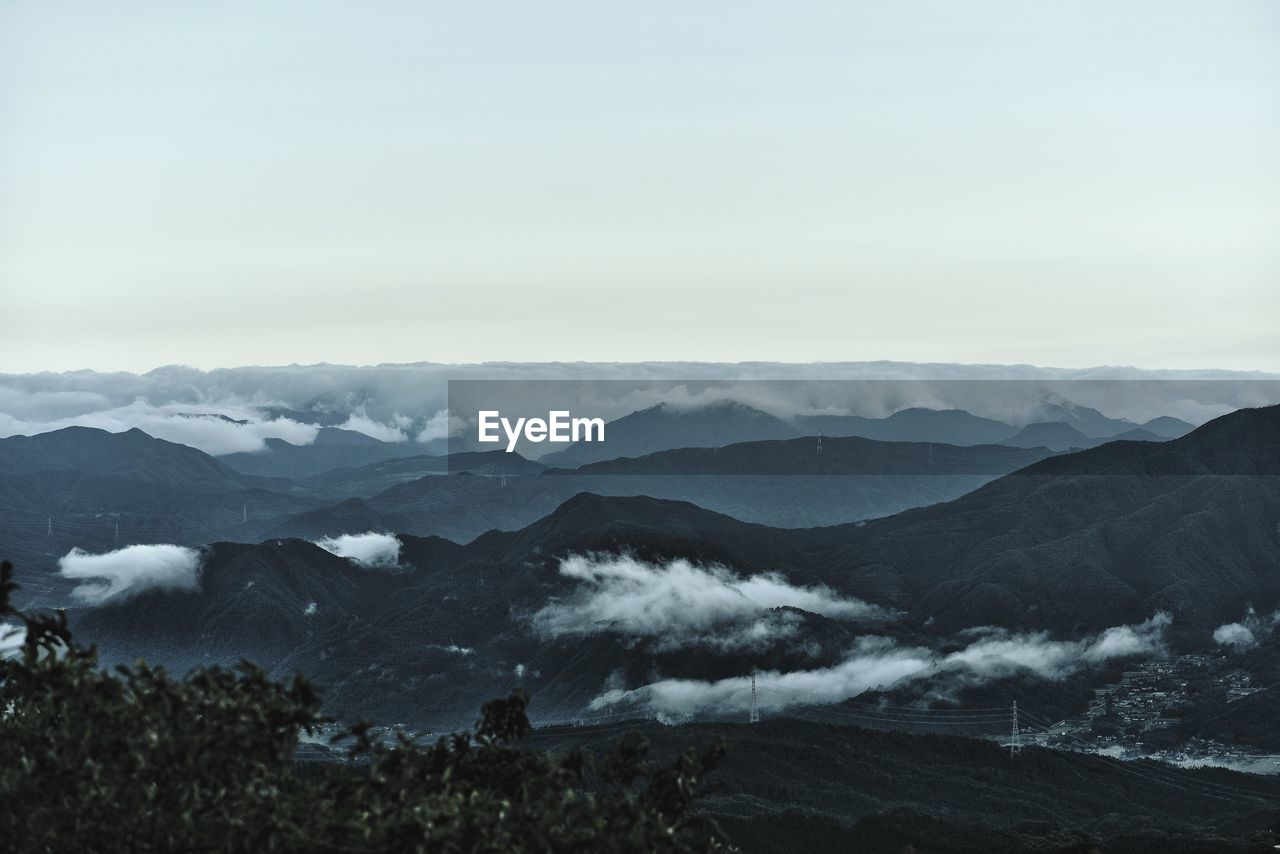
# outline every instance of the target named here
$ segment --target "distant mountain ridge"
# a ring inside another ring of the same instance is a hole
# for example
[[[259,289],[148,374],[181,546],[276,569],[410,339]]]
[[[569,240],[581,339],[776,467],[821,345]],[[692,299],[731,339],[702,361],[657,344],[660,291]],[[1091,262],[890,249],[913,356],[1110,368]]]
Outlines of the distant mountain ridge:
[[[855,437],[892,442],[920,442],[967,446],[1002,444],[1027,448],[1042,446],[1055,450],[1092,447],[1123,435],[1132,440],[1157,440],[1182,436],[1195,426],[1165,415],[1141,425],[1122,419],[1109,418],[1097,410],[1056,397],[1047,397],[1033,410],[1034,422],[1021,428],[959,409],[904,408],[882,418],[854,415],[820,414],[779,417],[742,403],[727,400],[699,406],[656,405],[608,422],[605,443],[581,443],[545,455],[538,460],[551,468],[569,468],[620,458],[632,458],[680,448],[722,447],[751,441],[784,440],[802,436]],[[1045,441],[1033,441],[1036,432],[1043,432]]]
[[[745,442],[799,437],[801,431],[780,418],[737,402],[722,401],[702,406],[685,408],[663,403],[638,411],[607,423],[604,442],[575,443],[563,450],[545,454],[538,461],[550,467],[570,467],[622,457],[634,457],[677,448],[721,446]]]
[[[154,438],[136,428],[119,433],[88,427],[74,426],[32,436],[16,436],[0,439],[0,474],[26,474],[51,471],[75,471],[123,477],[133,480],[195,491],[223,491],[252,488],[262,485],[260,480],[248,477],[202,452],[188,446]]]
[[[716,448],[684,448],[659,452],[635,458],[622,458],[584,465],[574,470],[548,469],[547,474],[650,474],[681,475],[704,474],[733,475],[939,475],[1006,474],[1048,456],[1043,447],[1008,448],[997,445],[962,446],[929,442],[883,441],[858,437],[823,436],[821,442],[809,438],[738,443]]]
[[[317,475],[341,467],[357,467],[387,460],[424,454],[426,448],[413,442],[385,442],[355,431],[329,427],[320,427],[312,444],[297,445],[275,438],[265,440],[265,449],[257,452],[241,452],[220,457],[221,462],[241,473],[264,477],[303,478]]]
[[[1051,395],[1043,399],[1035,411],[1035,420],[1043,422],[1059,422],[1069,425],[1086,436],[1094,438],[1110,438],[1137,428],[1139,424],[1123,419],[1115,419],[1104,415],[1096,409],[1080,405],[1055,395]]]
[[[1195,429],[1195,425],[1180,419],[1168,416],[1160,416],[1143,423],[1142,428],[1164,438],[1170,439],[1180,438]]]
[[[955,445],[974,445],[997,444],[1015,433],[1017,429],[1002,422],[973,415],[965,410],[936,410],[921,408],[908,408],[896,412],[884,418],[873,418],[851,415],[816,415],[800,416],[795,419],[796,424],[809,433],[840,437],[854,436],[885,441],[945,443]]]
[[[576,469],[549,469],[536,474],[541,467],[502,452],[491,452],[483,471],[490,477],[427,476],[398,483],[379,493],[367,495],[359,514],[336,508],[306,513],[281,521],[267,532],[275,536],[302,536],[357,532],[360,524],[418,534],[431,533],[466,541],[492,528],[515,530],[531,523],[577,493],[585,491],[614,496],[640,494],[691,502],[741,519],[788,527],[834,524],[894,513],[910,507],[945,501],[1047,456],[1045,448],[1017,449],[994,446],[963,447],[925,443],[893,443],[856,438],[825,438],[820,453],[814,438],[739,443],[721,448],[688,448],[588,464]],[[512,477],[494,478],[501,471]]]

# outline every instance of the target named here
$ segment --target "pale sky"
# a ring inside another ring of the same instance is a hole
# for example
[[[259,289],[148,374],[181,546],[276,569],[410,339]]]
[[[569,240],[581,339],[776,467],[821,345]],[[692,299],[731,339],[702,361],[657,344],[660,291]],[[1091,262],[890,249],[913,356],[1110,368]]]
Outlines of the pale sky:
[[[711,2],[695,3],[169,2],[0,0],[0,372],[334,362],[534,360],[902,360],[1280,370],[1280,2],[1146,2]]]

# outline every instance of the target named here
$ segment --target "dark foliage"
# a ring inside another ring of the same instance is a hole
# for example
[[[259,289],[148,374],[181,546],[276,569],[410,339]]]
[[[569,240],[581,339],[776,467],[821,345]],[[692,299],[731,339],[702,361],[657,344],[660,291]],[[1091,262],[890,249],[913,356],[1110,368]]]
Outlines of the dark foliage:
[[[640,737],[625,738],[599,766],[579,750],[550,754],[516,744],[531,731],[520,694],[486,704],[474,732],[459,733],[423,748],[402,736],[391,746],[372,738],[366,723],[350,728],[350,759],[318,773],[294,761],[300,735],[322,724],[317,694],[301,676],[284,686],[251,664],[197,669],[181,680],[143,663],[106,672],[93,651],[74,642],[64,615],[28,615],[10,607],[13,569],[7,561],[0,569],[0,617],[19,621],[26,633],[21,647],[0,664],[0,849],[30,852],[115,851],[572,852],[715,852],[732,850],[717,827],[694,810],[705,777],[723,750],[687,751],[657,770],[646,761],[647,743]]]
[[[651,741],[651,757],[676,757],[697,743],[724,738],[731,744],[716,778],[722,783],[704,804],[742,849],[753,854],[788,854],[793,851],[943,854],[1083,854],[1093,849],[1107,854],[1160,852],[1236,854],[1270,851],[1280,842],[1280,778],[1210,768],[1180,769],[1152,762],[1121,762],[1108,757],[1028,747],[1015,759],[999,743],[947,735],[920,735],[782,718],[757,723],[694,723],[674,728],[651,723],[633,725]],[[537,731],[530,740],[546,750],[606,744],[611,729],[567,728]]]

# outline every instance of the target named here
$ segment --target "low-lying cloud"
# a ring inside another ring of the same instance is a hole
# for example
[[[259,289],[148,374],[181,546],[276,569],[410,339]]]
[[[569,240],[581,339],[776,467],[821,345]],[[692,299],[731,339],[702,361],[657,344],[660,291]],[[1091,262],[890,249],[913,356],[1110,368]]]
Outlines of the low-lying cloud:
[[[86,582],[71,590],[73,598],[90,605],[122,601],[149,589],[191,591],[198,590],[201,555],[196,549],[170,544],[129,545],[104,554],[92,554],[76,548],[59,560],[59,572],[63,577]]]
[[[319,428],[284,417],[263,418],[255,411],[231,401],[212,406],[171,403],[154,405],[142,400],[103,406],[104,401],[92,395],[50,393],[27,399],[0,385],[0,436],[33,435],[74,426],[90,427],[117,433],[136,428],[156,438],[187,445],[213,455],[262,451],[267,439],[281,439],[295,445],[306,445],[314,441]]]
[[[576,582],[569,594],[551,601],[530,617],[534,630],[545,638],[607,634],[654,641],[662,650],[704,644],[724,648],[760,647],[794,634],[799,615],[773,609],[794,608],[841,620],[885,619],[887,612],[873,605],[841,595],[824,586],[799,586],[791,584],[781,573],[771,572],[744,577],[721,565],[699,566],[681,558],[659,564],[640,560],[630,555],[567,556],[559,565],[559,574]]]
[[[396,568],[399,564],[401,544],[394,535],[374,532],[368,532],[363,534],[345,535],[313,541],[316,545],[331,553],[347,559],[363,567],[370,568]]]
[[[341,429],[358,432],[380,441],[391,443],[399,443],[408,441],[409,437],[406,430],[412,428],[413,420],[398,413],[392,414],[390,423],[384,423],[373,419],[368,416],[364,407],[360,407],[348,416],[347,420],[338,427]]]
[[[1121,658],[1161,656],[1167,652],[1163,636],[1172,619],[1162,612],[1140,624],[1114,627],[1092,637],[1075,640],[1053,640],[1045,633],[1014,634],[1000,630],[988,630],[967,646],[948,654],[917,646],[902,646],[885,637],[868,637],[860,640],[841,663],[831,667],[789,672],[768,671],[756,674],[758,707],[776,712],[796,705],[827,705],[842,702],[870,690],[900,689],[927,682],[930,698],[1006,678],[1027,675],[1058,682],[1083,669]],[[594,711],[628,708],[656,714],[661,719],[676,720],[698,715],[740,714],[748,709],[752,698],[749,675],[712,681],[667,678],[635,689],[611,689],[600,694],[588,706]]]
[[[1221,625],[1213,633],[1213,640],[1221,646],[1232,648],[1239,653],[1255,647],[1269,636],[1280,624],[1280,610],[1267,617],[1259,616],[1251,605],[1246,610],[1245,616],[1238,622]]]
[[[1163,650],[1163,633],[1173,621],[1167,613],[1161,612],[1141,624],[1112,627],[1094,637],[1075,641],[1053,641],[1047,633],[1015,634],[999,629],[991,629],[982,637],[963,649],[949,654],[942,659],[943,668],[950,671],[973,674],[982,680],[1012,676],[1021,671],[1029,671],[1042,678],[1053,680],[1062,679],[1086,666],[1095,666],[1112,659],[1152,654]]]

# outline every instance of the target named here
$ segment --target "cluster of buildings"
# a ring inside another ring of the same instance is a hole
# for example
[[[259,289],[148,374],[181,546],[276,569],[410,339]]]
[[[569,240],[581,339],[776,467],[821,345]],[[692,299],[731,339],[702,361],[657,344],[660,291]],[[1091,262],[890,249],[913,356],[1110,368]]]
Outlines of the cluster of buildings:
[[[1260,756],[1211,739],[1183,736],[1180,730],[1184,708],[1204,700],[1206,692],[1219,701],[1232,702],[1259,690],[1247,672],[1235,667],[1228,657],[1199,654],[1175,656],[1166,660],[1145,662],[1123,673],[1116,682],[1095,689],[1093,700],[1084,715],[1067,719],[1041,731],[1032,731],[1026,735],[1026,741],[1060,749],[1091,750],[1125,758],[1145,756],[1185,765],[1210,764],[1236,767],[1263,773],[1280,773],[1280,756]]]

